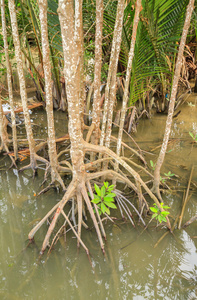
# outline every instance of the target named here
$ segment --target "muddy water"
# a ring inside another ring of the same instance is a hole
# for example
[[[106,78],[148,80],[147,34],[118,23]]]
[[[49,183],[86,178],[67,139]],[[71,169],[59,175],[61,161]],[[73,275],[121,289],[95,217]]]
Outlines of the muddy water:
[[[6,168],[11,162],[1,155],[0,166],[6,165],[0,174],[0,299],[82,299],[164,299],[168,300],[177,299],[197,299],[197,222],[193,224],[185,230],[175,230],[174,235],[169,234],[154,248],[160,237],[167,231],[161,226],[155,228],[156,223],[152,222],[147,230],[142,233],[143,229],[140,225],[135,229],[119,220],[118,226],[108,223],[105,226],[107,232],[106,257],[101,253],[94,231],[83,231],[84,241],[90,250],[93,268],[91,266],[82,248],[78,253],[76,247],[76,239],[68,231],[66,245],[62,238],[48,259],[44,256],[39,261],[38,257],[44,234],[45,234],[48,226],[44,225],[36,235],[35,244],[27,247],[27,236],[34,224],[40,220],[57,201],[63,196],[52,190],[40,197],[35,197],[43,178],[42,165],[37,176],[34,180],[30,171],[20,174],[14,169],[7,172]],[[197,184],[197,145],[193,144],[188,132],[190,131],[197,134],[197,97],[190,96],[181,108],[181,113],[173,122],[171,139],[166,156],[165,164],[162,169],[162,175],[170,171],[177,176],[167,182],[175,191],[171,194],[167,193],[163,195],[165,201],[171,208],[171,219],[172,223],[180,211],[183,193],[186,188],[192,165],[196,165],[193,175],[193,183]],[[144,153],[148,164],[151,159],[155,163],[163,135],[166,115],[156,115],[150,120],[141,120],[135,138],[142,150],[149,152]],[[185,222],[197,213],[196,201],[197,197],[197,189],[192,185],[193,193],[187,205],[183,220]],[[43,115],[37,111],[32,117],[37,138],[41,138],[47,129],[40,126]],[[65,116],[59,112],[56,116],[57,135],[61,136]]]

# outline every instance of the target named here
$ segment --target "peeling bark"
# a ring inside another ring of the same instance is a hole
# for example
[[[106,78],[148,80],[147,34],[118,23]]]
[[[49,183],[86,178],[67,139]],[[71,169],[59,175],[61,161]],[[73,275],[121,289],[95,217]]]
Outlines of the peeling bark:
[[[177,91],[179,78],[182,65],[182,59],[186,40],[192,14],[194,7],[194,0],[190,0],[187,8],[185,21],[182,34],[178,55],[176,63],[174,76],[173,81],[171,94],[166,124],[164,137],[162,145],[156,165],[154,173],[153,191],[157,194],[161,201],[162,199],[160,193],[159,187],[160,181],[160,171],[164,160],[167,147],[171,130],[172,120],[174,112],[174,109]]]
[[[92,120],[92,124],[94,124],[94,129],[92,139],[92,143],[96,144],[97,145],[98,144],[100,128],[100,106],[101,94],[100,90],[101,84],[101,78],[102,56],[102,41],[103,19],[103,0],[97,0],[96,3],[96,23],[95,44],[95,58],[94,79],[94,90],[93,107]]]
[[[125,117],[126,112],[127,108],[128,99],[129,87],[131,72],[133,59],[134,55],[135,43],[137,32],[138,25],[139,21],[139,16],[141,8],[141,0],[137,0],[136,2],[135,9],[135,14],[133,23],[133,27],[132,36],[129,54],[128,59],[127,69],[126,74],[125,86],[123,98],[121,113],[120,122],[119,133],[118,135],[117,148],[116,152],[118,156],[120,156],[121,146],[123,132]],[[118,166],[117,164],[115,169],[116,171],[118,170]]]
[[[81,128],[81,124],[79,116],[79,82],[80,78],[79,74],[80,70],[79,67],[78,46],[74,38],[75,31],[74,14],[74,2],[65,0],[59,0],[59,4],[58,11],[60,21],[62,40],[64,59],[64,74],[66,85],[67,99],[68,103],[69,123],[69,132],[71,144],[71,150],[70,150],[73,167],[73,177],[80,181],[85,169],[84,164],[84,154],[82,148],[82,144],[83,138]]]
[[[8,149],[7,145],[9,141],[7,130],[7,127],[8,121],[3,112],[2,104],[2,100],[0,95],[0,133],[1,141],[1,145],[0,149],[2,150],[4,148],[8,153]]]
[[[79,84],[79,111],[81,123],[82,128],[83,128],[84,122],[84,108],[86,96],[85,91],[84,72],[84,53],[83,34],[83,25],[82,8],[82,4],[83,0],[75,0],[75,28],[74,39],[77,46],[79,62],[79,70],[78,74],[79,78],[78,82]]]
[[[7,145],[9,142],[8,134],[7,131],[7,127],[8,121],[3,112],[2,102],[1,95],[0,96],[0,133],[1,143],[0,150],[1,152],[4,148],[9,155],[9,150]],[[15,165],[16,168],[16,166],[14,158],[10,155],[9,156],[12,162],[12,165]]]
[[[12,87],[12,73],[9,58],[8,46],[7,37],[6,23],[5,12],[5,5],[4,0],[1,0],[1,9],[2,29],[4,45],[4,48],[6,61],[7,75],[7,79],[9,95],[9,100],[11,112],[12,128],[13,145],[14,149],[14,153],[15,161],[18,157],[17,139],[16,122],[16,121],[14,109],[13,88]]]
[[[119,55],[121,42],[122,30],[124,10],[125,1],[123,0],[119,0],[117,9],[115,26],[114,31],[110,60],[108,75],[107,82],[105,90],[105,100],[103,118],[101,134],[100,143],[101,146],[104,145],[104,139],[106,140],[105,144],[108,148],[110,144],[111,129],[112,125],[113,109],[116,93],[116,75]],[[106,139],[105,136],[105,130],[106,132]],[[106,122],[107,124],[107,130],[106,127]]]
[[[43,56],[43,65],[45,82],[46,104],[47,119],[48,129],[48,139],[49,157],[50,161],[51,171],[52,182],[58,181],[64,189],[66,188],[58,172],[58,163],[56,147],[55,134],[54,122],[53,109],[52,84],[51,71],[50,56],[50,52],[48,36],[47,13],[47,0],[39,0],[39,15],[41,27],[42,50]]]
[[[24,74],[22,56],[18,31],[18,27],[16,13],[15,5],[14,0],[9,0],[8,2],[10,14],[12,31],[13,38],[15,50],[15,54],[17,63],[17,68],[19,79],[20,88],[20,92],[22,103],[24,115],[25,125],[29,145],[30,153],[30,166],[34,171],[37,167],[35,149],[35,143],[33,137],[33,132],[32,130],[30,117],[27,104],[27,96],[25,78]]]

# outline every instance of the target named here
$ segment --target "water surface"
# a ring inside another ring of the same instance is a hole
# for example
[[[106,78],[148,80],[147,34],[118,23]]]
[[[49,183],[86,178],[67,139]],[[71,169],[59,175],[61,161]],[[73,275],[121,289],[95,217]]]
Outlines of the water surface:
[[[116,224],[106,222],[107,241],[105,246],[106,256],[102,254],[94,230],[83,231],[83,240],[91,251],[92,268],[83,249],[77,251],[76,240],[71,232],[67,232],[66,244],[62,237],[49,257],[45,255],[39,260],[39,253],[47,227],[46,223],[35,236],[35,243],[27,247],[27,238],[29,230],[61,199],[62,194],[52,190],[42,196],[36,197],[35,195],[40,189],[40,185],[43,179],[44,171],[39,169],[37,177],[33,179],[30,170],[19,174],[16,169],[6,170],[11,163],[5,156],[1,156],[0,166],[5,166],[0,175],[0,299],[96,299],[160,299],[173,300],[197,299],[197,226],[196,222],[184,230],[175,230],[173,235],[168,233],[166,237],[154,248],[160,237],[166,232],[166,228],[161,226],[156,228],[156,222],[152,222],[145,232],[140,224],[135,230],[129,223],[118,220]],[[166,172],[170,171],[176,174],[175,178],[167,183],[178,192],[164,195],[164,200],[171,208],[171,222],[173,223],[181,208],[184,188],[186,189],[192,165],[197,165],[197,145],[193,144],[188,132],[197,133],[197,111],[196,96],[190,96],[181,108],[181,113],[173,122],[171,138],[161,176]],[[140,147],[153,154],[144,154],[149,165],[150,160],[156,161],[159,149],[153,150],[160,145],[163,137],[166,115],[155,115],[151,120],[142,119],[134,136]],[[197,195],[195,185],[191,185],[193,193],[187,205],[183,220],[183,224],[197,213],[196,203]],[[33,125],[38,139],[46,135],[46,128],[40,127],[41,118],[45,118],[39,110],[32,117],[32,122],[40,126]],[[65,134],[66,130],[65,114],[55,113],[57,137],[62,136],[62,127]],[[193,184],[197,183],[197,168],[195,167],[193,175]],[[191,102],[195,106],[187,105]],[[146,218],[147,224],[150,218]]]

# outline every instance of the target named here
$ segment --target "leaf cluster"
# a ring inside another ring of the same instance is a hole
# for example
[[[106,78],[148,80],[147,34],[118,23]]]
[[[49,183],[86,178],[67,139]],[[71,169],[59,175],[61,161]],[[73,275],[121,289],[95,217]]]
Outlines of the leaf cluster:
[[[167,222],[166,217],[166,216],[170,214],[169,213],[168,211],[165,211],[166,210],[170,208],[169,206],[165,206],[164,203],[159,204],[161,205],[161,206],[164,210],[164,211],[160,211],[160,210],[156,204],[152,204],[154,205],[154,207],[150,207],[150,210],[153,212],[152,219],[154,218],[160,222],[160,223],[163,222]]]
[[[160,91],[163,96],[170,87],[174,70],[175,59],[177,54],[177,44],[180,40],[185,17],[185,13],[188,1],[184,0],[177,0],[173,1],[169,0],[142,0],[142,6],[143,8],[140,15],[140,20],[138,26],[138,31],[136,39],[135,52],[133,60],[130,84],[130,93],[129,106],[133,105],[137,100],[141,98],[145,108],[145,100],[146,94],[149,94],[150,99],[154,94],[155,89],[160,85]],[[125,9],[122,45],[120,57],[121,62],[126,68],[128,59],[128,55],[130,47],[130,43],[132,34],[132,24],[134,16],[134,12],[130,1]]]
[[[170,170],[168,173],[164,173],[164,174],[167,178],[168,179],[169,179],[174,176],[176,175],[173,173],[172,174]]]
[[[110,214],[110,208],[115,209],[117,208],[114,202],[115,202],[114,198],[116,195],[116,194],[112,192],[114,187],[114,185],[109,185],[109,183],[108,182],[104,182],[104,184],[100,189],[97,184],[94,184],[94,186],[96,194],[92,194],[94,195],[94,199],[91,202],[97,205],[98,210],[99,214],[104,213],[102,214],[107,213],[109,216]]]
[[[196,143],[197,141],[197,134],[195,135],[191,132],[189,132],[189,134]]]

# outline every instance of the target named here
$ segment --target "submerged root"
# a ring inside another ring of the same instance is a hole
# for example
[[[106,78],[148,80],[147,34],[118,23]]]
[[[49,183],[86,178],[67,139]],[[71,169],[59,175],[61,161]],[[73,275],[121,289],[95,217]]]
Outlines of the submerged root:
[[[119,157],[112,151],[105,147],[92,145],[84,141],[83,148],[84,153],[89,152],[94,152],[103,154],[108,156],[102,160],[113,160],[121,165],[125,170],[126,168],[128,174],[134,178],[134,184],[126,175],[110,170],[106,170],[93,173],[88,172],[94,166],[101,163],[101,159],[99,159],[91,163],[86,163],[80,176],[75,175],[68,187],[61,201],[58,202],[48,213],[31,231],[28,236],[31,241],[33,239],[35,234],[48,218],[50,216],[54,213],[53,218],[49,227],[42,245],[41,254],[43,254],[46,248],[49,246],[51,251],[52,247],[62,229],[67,224],[73,232],[77,239],[77,246],[81,245],[89,256],[89,250],[83,242],[81,236],[83,221],[83,207],[85,205],[91,217],[101,248],[104,254],[104,245],[103,238],[106,239],[106,235],[103,224],[96,205],[91,202],[94,197],[90,181],[101,177],[105,177],[110,180],[115,179],[124,183],[132,189],[138,197],[140,205],[139,207],[140,213],[130,201],[117,190],[115,192],[117,196],[117,203],[122,216],[127,217],[134,226],[135,226],[132,213],[130,207],[136,212],[141,222],[145,227],[145,223],[142,217],[142,212],[145,206],[148,211],[149,207],[142,192],[142,188],[144,189],[161,210],[162,209],[158,200],[141,178],[138,173],[127,164],[123,158]],[[49,243],[51,236],[53,233],[60,215],[64,217],[64,222],[53,239],[51,246]],[[72,218],[71,220],[64,210],[65,206],[72,198],[73,205],[72,210]],[[72,167],[70,163],[63,161],[67,166],[64,171],[72,172]],[[78,221],[75,220],[75,214],[78,214]],[[170,230],[171,228],[169,221],[169,219],[167,225]],[[141,169],[147,173],[145,169],[141,167]],[[48,188],[52,186],[51,182]],[[75,200],[77,205],[73,204]]]

